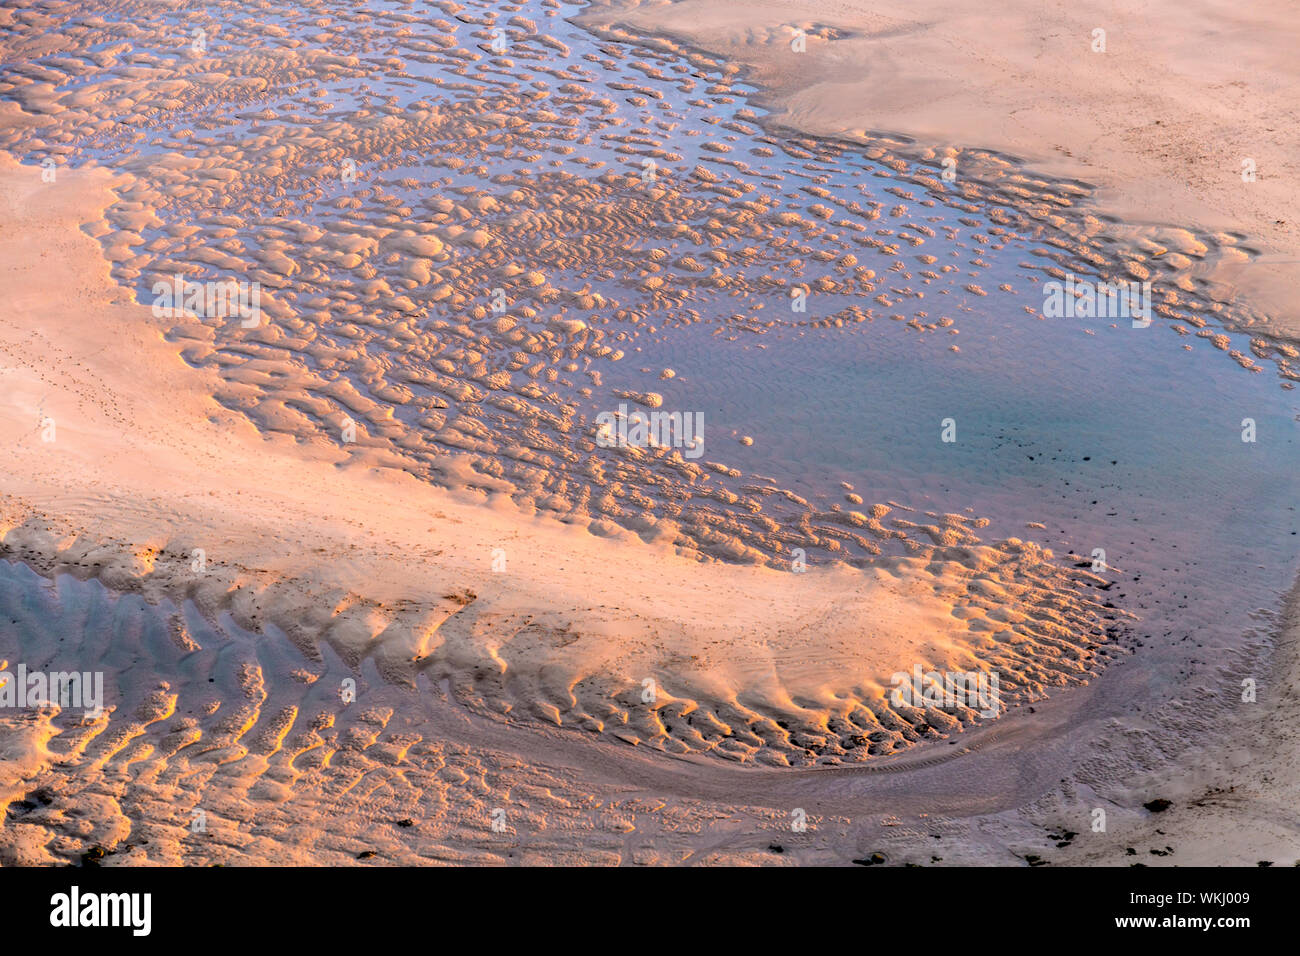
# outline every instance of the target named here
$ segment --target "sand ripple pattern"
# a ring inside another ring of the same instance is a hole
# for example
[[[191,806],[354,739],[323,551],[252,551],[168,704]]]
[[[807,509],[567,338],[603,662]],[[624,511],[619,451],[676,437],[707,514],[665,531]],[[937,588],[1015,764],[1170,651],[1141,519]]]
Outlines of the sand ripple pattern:
[[[1088,677],[1112,615],[1086,595],[1093,583],[1019,540],[983,545],[981,517],[916,511],[896,501],[819,506],[768,479],[732,468],[714,438],[698,460],[670,447],[604,448],[597,443],[593,412],[625,402],[672,408],[672,377],[638,359],[665,337],[705,333],[721,342],[789,335],[809,326],[868,336],[873,322],[901,322],[920,336],[957,333],[961,298],[991,294],[977,280],[995,262],[1032,243],[1029,267],[1045,277],[1158,278],[1156,311],[1176,333],[1205,335],[1252,318],[1212,298],[1200,277],[1213,259],[1245,255],[1236,237],[1125,227],[1086,215],[1086,186],[1032,177],[1001,157],[966,151],[958,183],[942,180],[939,154],[887,139],[846,145],[772,131],[746,106],[735,66],[608,26],[589,35],[563,20],[555,0],[512,6],[477,3],[216,3],[199,10],[141,2],[20,0],[3,10],[0,146],[30,161],[101,162],[120,172],[119,198],[98,235],[118,277],[146,301],[155,282],[241,277],[261,283],[264,321],[250,330],[228,316],[159,320],[190,364],[220,369],[220,401],[265,429],[335,444],[353,422],[357,461],[399,467],[433,482],[495,493],[567,521],[623,527],[716,558],[788,567],[797,548],[810,560],[933,575],[956,606],[1010,626],[971,637],[977,659],[998,669],[1013,702]],[[465,635],[426,655],[395,654],[383,666],[395,681],[425,673],[486,715],[530,699],[535,717],[661,748],[788,765],[861,760],[961,726],[970,714],[903,713],[854,693],[830,719],[744,700],[713,700],[685,685],[652,710],[633,706],[640,685],[609,676],[570,686],[453,654],[486,627],[509,641],[551,641],[562,649],[565,637],[477,609],[470,598],[439,626]],[[240,619],[253,629],[275,624],[305,649],[330,642],[329,626],[299,612],[280,621]],[[1274,361],[1286,384],[1298,378],[1291,346],[1257,338],[1253,354],[1230,357],[1257,372],[1256,358]],[[182,594],[207,609],[240,609],[218,580],[209,595]],[[808,313],[790,311],[792,292],[809,296]],[[222,732],[232,740],[248,729],[238,718]],[[296,715],[277,711],[274,727],[296,725]],[[6,549],[24,557],[21,534]]]
[[[498,10],[487,4],[373,4],[345,23],[332,5],[221,4],[205,14],[146,5],[29,3],[15,7],[0,95],[22,108],[0,143],[21,155],[75,162],[91,154],[127,176],[102,238],[117,275],[147,298],[156,281],[242,277],[262,283],[265,322],[251,330],[224,316],[167,323],[188,362],[219,367],[225,384],[219,399],[266,429],[338,443],[353,422],[357,458],[399,466],[434,481],[497,493],[568,520],[608,521],[724,559],[785,564],[796,547],[812,558],[864,563],[881,554],[920,554],[977,541],[978,519],[932,514],[915,523],[887,503],[827,510],[728,464],[716,438],[699,459],[673,447],[600,447],[593,412],[619,405],[674,407],[660,368],[630,368],[655,340],[701,325],[721,340],[784,334],[807,325],[860,332],[876,320],[903,322],[924,336],[959,332],[956,299],[988,294],[974,279],[1015,241],[1039,243],[1028,266],[1050,277],[1158,278],[1156,310],[1180,333],[1211,337],[1228,306],[1201,297],[1196,262],[1234,253],[1234,238],[1150,231],[1114,248],[1118,226],[1070,213],[1087,195],[1079,184],[1031,179],[995,156],[964,154],[959,184],[882,143],[861,148],[770,133],[737,101],[735,67],[606,26],[595,38],[560,20],[555,2]],[[1255,351],[1294,380],[1293,347],[1256,339]],[[965,266],[927,253],[930,244],[964,250]],[[176,42],[198,30],[208,39],[202,52]],[[809,313],[790,312],[792,291],[809,295]],[[1231,356],[1255,371],[1254,356]]]

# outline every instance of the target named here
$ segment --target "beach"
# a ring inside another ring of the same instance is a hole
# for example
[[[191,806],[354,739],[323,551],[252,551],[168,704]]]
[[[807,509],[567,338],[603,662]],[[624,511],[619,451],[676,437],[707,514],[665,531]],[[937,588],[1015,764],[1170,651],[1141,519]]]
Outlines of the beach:
[[[0,480],[0,662],[104,675],[104,713],[54,706],[2,714],[0,860],[26,866],[101,858],[102,865],[243,863],[662,864],[890,864],[1251,865],[1300,859],[1300,827],[1286,808],[1294,728],[1296,367],[1294,156],[1283,119],[1293,66],[1284,8],[1195,4],[1176,31],[1157,8],[1137,16],[1012,5],[993,44],[980,18],[856,0],[816,11],[791,3],[564,5],[547,0],[510,9],[382,4],[319,29],[274,3],[245,3],[270,29],[213,28],[180,53],[165,46],[171,13],[132,22],[81,14],[42,40],[45,4],[14,7],[1,87],[0,440],[9,450]],[[1129,280],[1152,301],[1137,316],[1053,315],[1042,288]],[[926,673],[995,676],[978,697],[929,705],[893,693]],[[238,309],[203,310],[203,282],[257,282]],[[1107,29],[1105,53],[1089,50],[1093,19]],[[1259,178],[1243,182],[1237,152],[1255,160]]]
[[[760,85],[773,122],[820,136],[855,138],[868,133],[908,137],[920,148],[986,149],[1028,163],[1040,173],[1089,183],[1105,213],[1132,225],[1173,225],[1239,235],[1258,253],[1249,263],[1229,263],[1215,278],[1248,294],[1266,313],[1269,330],[1292,337],[1300,331],[1300,315],[1287,293],[1300,273],[1300,210],[1297,205],[1294,134],[1287,126],[1290,92],[1300,79],[1291,51],[1300,40],[1300,26],[1285,2],[1256,3],[1247,8],[1218,0],[1124,8],[1106,3],[1011,2],[991,12],[977,6],[848,0],[816,5],[776,0],[723,4],[702,1],[595,4],[589,18],[669,36],[740,66]],[[806,55],[791,56],[793,30],[806,29]],[[1243,179],[1248,158],[1255,176]]]

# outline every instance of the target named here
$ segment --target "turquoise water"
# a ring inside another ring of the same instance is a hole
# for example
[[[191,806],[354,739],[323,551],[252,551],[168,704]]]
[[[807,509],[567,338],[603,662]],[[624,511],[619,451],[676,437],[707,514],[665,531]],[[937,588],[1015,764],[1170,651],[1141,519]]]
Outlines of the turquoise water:
[[[1105,549],[1113,600],[1138,615],[1135,632],[1231,648],[1254,626],[1253,612],[1276,608],[1296,577],[1300,552],[1300,401],[1271,372],[1248,373],[1203,339],[1175,335],[1159,321],[1144,329],[1028,316],[1017,304],[982,300],[958,321],[960,336],[920,333],[881,319],[852,331],[779,331],[728,343],[705,331],[676,334],[656,344],[652,362],[675,368],[674,401],[704,413],[706,458],[772,478],[817,502],[851,508],[839,483],[847,481],[868,504],[889,500],[923,511],[958,512],[991,518],[985,540],[1014,536],[1044,544],[1068,560],[1091,561],[1093,548]],[[941,441],[942,422],[956,422],[956,442]],[[1245,418],[1255,420],[1256,441],[1242,441]],[[1246,337],[1233,336],[1232,348],[1247,350]],[[741,434],[756,439],[748,448],[735,439]],[[925,523],[918,515],[895,511],[895,515]]]

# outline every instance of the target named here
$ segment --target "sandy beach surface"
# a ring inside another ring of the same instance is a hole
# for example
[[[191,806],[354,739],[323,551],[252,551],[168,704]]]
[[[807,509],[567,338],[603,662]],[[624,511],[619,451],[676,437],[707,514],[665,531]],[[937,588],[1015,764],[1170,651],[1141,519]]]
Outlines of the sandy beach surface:
[[[110,706],[94,715],[55,706],[0,714],[0,863],[257,863],[1230,864],[1299,862],[1297,665],[1293,489],[1297,311],[1277,292],[1296,276],[1295,131],[1284,121],[1295,26],[1278,3],[1239,13],[1219,2],[1131,13],[1017,3],[990,15],[857,0],[812,8],[787,2],[571,5],[545,0],[528,7],[376,5],[355,29],[256,1],[271,27],[213,31],[212,50],[168,53],[169,12],[132,22],[81,14],[49,40],[60,6],[31,1],[3,14],[19,40],[0,83],[0,446],[0,664],[104,672]],[[1159,338],[1125,339],[1129,322],[1049,323],[1036,285],[1071,271],[1155,280]],[[1196,402],[1125,421],[1095,402],[1035,400],[1042,417],[998,419],[1040,371],[1064,384],[1124,352],[1152,381],[1120,401],[1153,404],[1183,378],[1202,384]],[[675,404],[732,414],[697,457],[689,446],[607,449],[592,416],[619,403],[648,411]],[[146,293],[156,280],[208,271],[265,282],[265,322],[159,311]],[[874,373],[915,361],[933,376],[905,401],[891,383],[870,403],[925,422],[827,424],[859,382],[830,386],[836,352]],[[893,675],[916,667],[1001,675],[994,709],[913,707],[890,698]],[[976,383],[957,416],[978,457],[940,460],[938,395],[963,376]],[[780,379],[765,362],[800,347],[824,368]],[[1024,354],[1027,340],[1075,334],[1049,358]],[[794,291],[829,304],[782,319]],[[1264,435],[1258,454],[1237,435],[1247,414]],[[759,396],[737,412],[717,396],[747,387]],[[510,58],[491,47],[496,23],[509,24]],[[842,463],[880,440],[869,469]],[[1243,183],[1238,153],[1256,159],[1258,179]],[[1094,26],[1107,29],[1106,53],[1088,49]],[[1186,499],[1196,528],[1163,497]]]
[[[841,0],[813,5],[792,0],[716,3],[709,0],[614,0],[591,18],[674,37],[743,67],[763,91],[758,100],[772,110],[772,121],[817,135],[854,138],[866,133],[903,134],[925,147],[945,147],[960,150],[987,148],[1027,162],[1040,173],[1084,181],[1098,187],[1102,210],[1131,224],[1174,224],[1242,235],[1259,254],[1248,264],[1230,263],[1215,277],[1249,294],[1267,313],[1269,327],[1284,335],[1300,335],[1300,312],[1291,293],[1300,279],[1300,136],[1292,120],[1294,91],[1300,84],[1300,20],[1287,0],[1240,4],[1219,0],[1122,5],[1094,0],[1076,3],[1011,0],[991,9],[978,4],[871,0]],[[805,31],[805,53],[795,55],[790,45],[797,29]],[[1253,160],[1254,177],[1244,180],[1245,161]]]
[[[535,720],[609,732],[626,744],[645,740],[678,753],[712,749],[699,732],[718,728],[721,707],[747,712],[749,704],[816,724],[854,707],[841,696],[854,683],[863,702],[882,695],[889,674],[911,658],[971,660],[951,605],[933,597],[946,580],[983,579],[1004,555],[933,571],[925,563],[901,561],[894,572],[868,575],[849,569],[819,571],[815,588],[790,573],[697,560],[613,528],[603,534],[520,513],[513,504],[429,486],[379,461],[342,463],[342,456],[263,436],[207,397],[145,308],[120,293],[92,237],[111,198],[111,177],[99,169],[67,174],[55,189],[10,160],[1,186],[6,220],[19,225],[0,241],[8,281],[4,307],[5,440],[14,451],[5,469],[4,555],[47,574],[89,578],[154,602],[191,603],[211,619],[251,630],[273,628],[318,662],[325,647],[355,667],[365,660],[384,683],[442,687],[472,710],[510,722],[516,707]],[[201,687],[153,680],[123,688],[117,719],[135,696],[141,699],[129,736],[181,729],[189,761],[223,763],[267,732],[277,752],[290,730],[301,731],[297,705],[264,714],[261,694],[231,727],[221,709],[217,741],[195,746],[193,717],[171,726]],[[36,769],[56,767],[67,759],[62,733],[47,725],[10,740],[10,800],[24,797]],[[125,756],[115,719],[101,718],[70,732],[78,754],[104,748],[95,761],[169,759],[165,746]],[[170,639],[183,656],[201,649],[181,614],[172,618]],[[749,751],[786,766],[779,742],[750,736]],[[262,681],[259,663],[230,690],[241,702]],[[292,759],[322,745],[314,731],[303,733]],[[50,651],[53,629],[38,637],[44,649],[22,642],[29,657]],[[658,700],[643,701],[643,675],[654,675]],[[712,707],[673,692],[706,693]],[[295,680],[310,685],[322,677],[298,670]],[[496,550],[504,551],[505,571],[492,571]]]

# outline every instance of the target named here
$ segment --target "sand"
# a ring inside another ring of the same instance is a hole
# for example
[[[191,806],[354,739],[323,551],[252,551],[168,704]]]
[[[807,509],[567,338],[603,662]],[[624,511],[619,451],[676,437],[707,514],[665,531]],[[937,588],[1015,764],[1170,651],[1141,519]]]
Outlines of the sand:
[[[5,440],[16,449],[3,478],[6,553],[47,572],[94,576],[115,588],[194,602],[210,616],[227,611],[246,629],[275,625],[310,654],[321,641],[355,664],[372,656],[390,679],[412,683],[418,671],[480,675],[465,699],[491,714],[515,714],[601,731],[678,752],[701,751],[780,764],[863,759],[920,738],[884,701],[890,675],[922,663],[937,670],[998,668],[1009,705],[1037,699],[1047,686],[1087,680],[1104,637],[1101,616],[1039,548],[1022,542],[937,548],[925,557],[884,560],[867,571],[834,565],[803,573],[706,561],[602,524],[565,524],[520,511],[509,499],[439,490],[376,458],[356,460],[333,448],[264,435],[205,395],[203,373],[187,367],[145,307],[125,300],[84,231],[111,199],[107,177],[94,171],[68,174],[52,185],[11,162],[3,175],[7,215],[21,226],[3,240],[10,281],[4,310]],[[706,738],[686,720],[669,731],[659,710],[699,707]],[[657,682],[656,706],[640,704],[646,679]],[[1006,615],[1010,595],[1023,602],[1030,615]],[[194,572],[196,548],[203,552],[204,571]]]
[[[1277,643],[1276,668],[1271,675],[1268,702],[1253,724],[1268,731],[1239,737],[1232,746],[1194,749],[1183,758],[1183,772],[1145,784],[1170,804],[1166,809],[1147,815],[1135,828],[1101,834],[1070,847],[1055,861],[1065,865],[1113,864],[1119,860],[1154,866],[1292,865],[1300,862],[1296,859],[1298,819],[1292,796],[1300,785],[1300,762],[1297,758],[1295,729],[1300,718],[1300,694],[1297,690],[1300,668],[1300,588],[1291,594]]]
[[[983,298],[977,278],[1014,235],[1048,243],[1033,269],[1096,268],[1159,277],[1162,314],[1215,337],[1217,323],[1285,333],[1285,315],[1234,301],[1231,271],[1259,265],[1249,244],[1278,235],[1168,202],[1152,217],[1125,206],[1118,184],[1143,173],[1045,156],[994,134],[957,145],[958,169],[980,172],[950,188],[905,158],[935,167],[974,118],[916,112],[930,128],[845,112],[844,61],[824,88],[815,70],[772,68],[783,32],[734,27],[736,9],[685,4],[604,15],[726,56],[712,95],[729,104],[738,63],[754,68],[782,125],[867,143],[871,159],[898,173],[893,204],[848,202],[821,188],[840,148],[806,139],[786,143],[789,182],[731,155],[725,136],[705,142],[691,175],[656,180],[653,213],[628,192],[645,186],[626,172],[502,176],[503,200],[451,177],[497,148],[568,157],[567,110],[612,111],[614,103],[573,91],[535,109],[536,128],[484,135],[541,93],[474,53],[474,78],[506,77],[497,96],[453,109],[366,101],[358,110],[365,140],[346,148],[328,102],[266,106],[240,148],[203,144],[195,130],[114,175],[94,163],[45,183],[37,167],[1,159],[0,314],[0,441],[13,451],[0,478],[0,553],[57,582],[16,585],[11,599],[86,635],[83,653],[106,669],[115,706],[103,719],[48,712],[10,727],[0,782],[21,823],[0,831],[5,861],[50,863],[106,845],[120,862],[346,861],[380,845],[386,862],[770,862],[797,809],[814,819],[781,860],[843,863],[885,846],[894,861],[929,862],[934,835],[952,837],[948,862],[1016,862],[1051,850],[1043,831],[1075,829],[1091,795],[1061,782],[1079,767],[1133,834],[1169,766],[1150,754],[1115,753],[1066,729],[1119,737],[1085,706],[1126,614],[1092,592],[1103,580],[1026,540],[982,540],[985,519],[851,497],[827,507],[732,466],[717,445],[700,462],[662,449],[601,455],[573,395],[663,407],[679,377],[648,367],[634,389],[601,380],[666,327],[669,310],[714,322],[718,298],[780,295],[806,275],[756,276],[768,264],[815,252],[813,291],[852,303],[818,323],[837,328],[873,321],[871,302],[921,335],[954,334],[953,319],[910,304],[942,282]],[[255,102],[259,92],[391,73],[383,57],[282,48],[273,57],[244,54],[168,67],[113,47],[6,80],[5,141],[71,154],[78,135],[111,138],[158,121],[151,97],[174,109]],[[266,282],[268,323],[251,331],[150,310],[125,289],[198,262]],[[891,674],[916,666],[1000,673],[1004,717],[896,706],[885,695]],[[926,254],[933,205],[971,213],[994,197],[997,210],[966,275]],[[400,157],[444,141],[445,193],[407,208]],[[668,109],[660,125],[609,134],[626,157],[680,162]],[[513,19],[513,56],[557,84],[572,79],[547,60],[555,42]],[[36,658],[60,653],[41,615],[26,615],[6,639]],[[641,109],[669,85],[641,60],[622,94]],[[55,87],[97,58],[117,99]],[[663,209],[675,225],[649,253],[617,245]],[[764,197],[731,206],[764,179],[805,192],[802,215]],[[1249,348],[1292,386],[1296,352],[1259,337]],[[171,806],[210,810],[220,841],[192,841]],[[715,330],[729,339],[768,334],[772,321],[738,311]],[[79,26],[78,44],[163,28],[155,17],[142,25]],[[497,13],[436,5],[481,41]],[[251,237],[234,229],[270,194],[274,225]],[[495,280],[510,288],[511,314],[494,317],[483,304]],[[335,191],[351,148],[362,160],[362,184]],[[285,173],[318,207],[303,214],[276,184]],[[897,68],[896,103],[927,81]],[[753,114],[709,118],[748,137]],[[1123,862],[1119,843],[1092,846],[1096,862]],[[1261,186],[1287,158],[1260,151]],[[444,67],[458,56],[432,46],[414,56]],[[488,822],[502,804],[511,822],[504,838]],[[816,560],[796,574],[790,557],[805,545]],[[145,601],[108,604],[98,584]],[[356,703],[339,698],[346,679],[362,684]],[[1222,841],[1198,832],[1195,846],[1221,853]],[[1045,163],[1049,178],[998,151]],[[611,69],[630,56],[609,44]]]
[[[1224,265],[1215,278],[1245,292],[1268,314],[1267,328],[1290,337],[1300,334],[1300,311],[1289,292],[1300,278],[1300,143],[1293,119],[1293,93],[1300,84],[1300,25],[1288,0],[1265,0],[1245,6],[1225,0],[1162,1],[1132,6],[1087,0],[1075,3],[1011,0],[991,8],[898,0],[845,0],[812,6],[795,0],[641,2],[617,0],[591,19],[670,36],[742,68],[763,90],[758,100],[773,111],[772,122],[813,134],[853,139],[876,133],[913,137],[918,145],[952,147],[962,176],[962,150],[987,149],[1028,162],[1036,172],[1095,184],[1103,213],[1131,224],[1164,224],[1239,235],[1261,254],[1248,265]],[[806,53],[791,52],[795,28],[806,32]],[[1096,28],[1105,30],[1105,52],[1092,52]],[[1244,159],[1254,160],[1255,178],[1247,183],[1242,177]]]
[[[492,800],[511,806],[512,821],[548,829],[558,812],[518,793],[566,793],[593,788],[590,761],[575,785],[495,750],[440,743],[406,753],[420,736],[394,729],[405,720],[426,735],[439,724],[422,712],[442,699],[462,737],[501,746],[490,723],[525,729],[548,723],[670,753],[695,753],[782,766],[838,752],[862,760],[886,738],[893,748],[961,731],[955,719],[931,728],[919,710],[900,721],[882,698],[887,674],[916,662],[973,666],[994,647],[953,616],[952,596],[973,579],[987,586],[1017,552],[974,547],[950,566],[904,559],[871,574],[843,566],[802,575],[708,561],[607,528],[603,534],[520,512],[512,503],[433,487],[401,471],[349,461],[341,451],[265,435],[212,399],[149,312],[116,287],[91,235],[111,198],[112,177],[92,168],[43,184],[37,171],[6,161],[0,194],[9,231],[0,241],[6,281],[0,335],[6,401],[0,427],[10,452],[3,477],[3,555],[49,575],[91,579],[175,610],[156,645],[143,624],[108,629],[94,623],[96,602],[63,586],[61,602],[20,632],[23,661],[59,656],[58,619],[82,634],[81,666],[107,669],[109,712],[95,719],[53,708],[9,723],[1,783],[18,823],[4,830],[8,862],[51,862],[107,847],[115,863],[353,859],[393,826],[372,783],[359,789],[340,767],[396,768],[419,781],[433,759],[438,780],[416,784],[426,825],[436,815],[427,800],[460,806],[455,822],[423,829],[419,843],[440,861],[556,861],[562,851],[544,842],[533,854],[469,849],[468,841],[490,842]],[[1087,679],[1090,656],[1058,641],[1054,654],[993,653],[1014,703],[1016,660],[1031,661],[1036,682]],[[266,645],[230,665],[229,633],[258,633]],[[377,687],[343,716],[341,673]],[[616,862],[590,838],[569,852],[580,862]],[[583,825],[604,834],[636,828],[582,811]],[[195,840],[187,813],[211,813],[213,841]],[[645,862],[677,862],[661,842],[630,852]],[[1072,614],[1057,581],[1045,579],[1035,592]],[[248,837],[247,821],[273,814],[277,836]],[[530,759],[552,745],[527,736],[508,738]],[[324,832],[332,835],[312,852],[283,844]],[[493,794],[468,794],[484,774],[500,776]],[[470,733],[457,713],[489,720],[489,729]],[[786,811],[755,810],[764,827],[778,826]],[[695,833],[702,811],[693,800],[681,810]],[[410,848],[386,858],[430,862]],[[504,549],[506,571],[491,570],[497,548]],[[644,678],[656,681],[656,695],[643,699]]]

